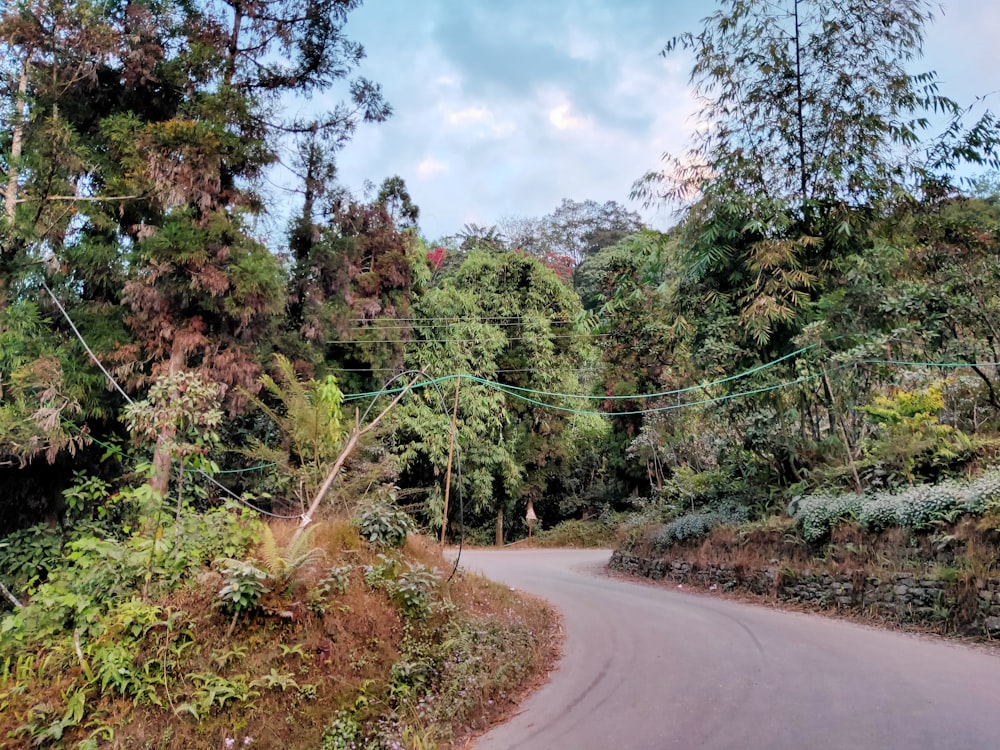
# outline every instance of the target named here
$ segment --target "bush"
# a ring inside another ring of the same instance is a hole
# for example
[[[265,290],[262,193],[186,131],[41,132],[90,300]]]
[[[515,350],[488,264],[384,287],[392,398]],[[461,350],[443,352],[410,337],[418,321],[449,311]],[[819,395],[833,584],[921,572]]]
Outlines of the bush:
[[[952,521],[963,512],[978,515],[1000,506],[1000,470],[991,470],[972,480],[943,482],[936,485],[919,485],[907,488],[900,492],[878,492],[866,495],[818,493],[801,498],[790,507],[789,511],[801,525],[803,536],[807,541],[814,542],[825,538],[839,522],[848,519],[857,519],[866,530],[877,531],[892,527],[925,529],[940,521]]]
[[[377,501],[361,508],[355,520],[361,535],[368,543],[375,546],[395,548],[402,547],[409,532],[415,530],[415,525],[410,517],[404,512],[387,502],[383,501]]]
[[[856,519],[859,514],[862,495],[852,493],[844,494],[818,493],[801,498],[789,508],[801,526],[803,535],[807,541],[817,541],[828,535],[834,526],[843,520]]]
[[[662,553],[676,543],[703,536],[716,527],[725,524],[742,523],[746,521],[747,517],[745,509],[733,509],[689,514],[681,516],[674,520],[662,525],[650,535],[649,540],[655,553]]]
[[[570,520],[561,522],[552,528],[540,532],[535,535],[535,541],[539,547],[549,547],[599,548],[613,546],[616,528],[613,518],[606,519],[603,514],[600,519],[590,520]]]
[[[270,591],[263,583],[267,578],[267,573],[247,562],[233,559],[223,559],[218,562],[224,585],[217,593],[217,601],[225,610],[235,615],[254,608],[261,595]]]

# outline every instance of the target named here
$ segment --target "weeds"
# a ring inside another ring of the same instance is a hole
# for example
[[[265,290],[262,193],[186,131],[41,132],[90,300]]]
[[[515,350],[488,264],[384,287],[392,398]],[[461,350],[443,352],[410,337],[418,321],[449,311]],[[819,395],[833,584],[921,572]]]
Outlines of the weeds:
[[[232,549],[236,556],[219,558],[213,571],[189,562],[226,548],[226,541],[211,538],[228,524],[211,521],[180,537],[180,558],[129,539],[103,539],[69,548],[76,558],[54,567],[25,608],[0,619],[0,743],[91,749],[115,742],[114,727],[123,726],[133,746],[211,748],[239,746],[245,736],[287,747],[435,747],[458,726],[479,721],[516,689],[517,682],[538,666],[534,651],[521,655],[523,644],[543,641],[544,619],[527,613],[508,590],[499,586],[482,595],[488,584],[454,581],[445,595],[434,567],[441,560],[435,546],[412,537],[406,548],[383,553],[359,544],[358,533],[345,523],[318,524],[299,555],[278,542],[287,530],[277,526],[271,531],[280,563],[262,561],[264,542],[253,551],[253,539],[268,537],[259,528]],[[287,573],[309,606],[285,605],[296,614],[289,619],[273,619],[269,598],[281,595],[269,571]],[[327,567],[293,564],[317,547],[330,562]],[[233,634],[234,617],[246,625]],[[112,592],[112,598],[101,599],[101,586]],[[123,580],[110,581],[118,565]],[[460,698],[459,711],[444,708]]]

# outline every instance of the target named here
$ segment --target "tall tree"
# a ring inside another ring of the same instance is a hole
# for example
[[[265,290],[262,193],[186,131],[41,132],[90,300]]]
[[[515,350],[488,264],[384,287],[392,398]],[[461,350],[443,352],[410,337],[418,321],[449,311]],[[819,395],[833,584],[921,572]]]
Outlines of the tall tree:
[[[354,371],[366,371],[362,376],[345,378],[350,387],[368,388],[384,379],[384,371],[402,367],[405,342],[410,338],[409,314],[415,279],[414,269],[425,263],[418,253],[415,223],[419,210],[412,202],[401,177],[386,178],[374,202],[363,202],[352,199],[341,190],[327,190],[328,198],[310,217],[304,213],[294,226],[290,237],[294,260],[287,327],[283,347],[313,367],[321,366],[324,359]]]
[[[642,219],[637,213],[630,211],[615,201],[598,202],[590,199],[582,201],[563,199],[558,207],[551,213],[536,219],[509,217],[501,221],[501,230],[511,247],[541,257],[566,256],[571,259],[574,266],[600,250],[614,245],[629,235],[640,231],[643,227]]]
[[[663,55],[680,48],[695,53],[691,79],[702,104],[697,115],[707,126],[698,130],[687,154],[664,157],[666,169],[649,173],[635,185],[634,194],[653,202],[665,200],[689,204],[687,274],[704,301],[723,300],[731,309],[748,343],[767,355],[772,341],[788,340],[804,322],[805,306],[824,292],[835,259],[861,250],[870,240],[873,219],[884,216],[898,196],[952,179],[946,171],[962,160],[997,166],[1000,162],[997,120],[989,111],[968,129],[963,123],[964,108],[940,93],[935,73],[910,73],[907,65],[920,56],[925,24],[931,20],[930,3],[922,0],[842,0],[832,3],[815,0],[723,0],[721,9],[706,19],[701,33],[683,35],[666,44]],[[942,139],[921,140],[936,112],[951,120]]]
[[[3,264],[49,262],[49,274],[75,317],[82,307],[96,313],[102,306],[123,323],[115,335],[98,335],[102,357],[114,346],[118,375],[133,389],[165,371],[192,369],[223,385],[257,389],[266,340],[285,301],[281,269],[254,229],[266,209],[258,187],[265,173],[276,163],[285,139],[313,133],[336,149],[347,142],[359,122],[383,120],[390,112],[377,85],[352,75],[364,50],[345,35],[346,20],[359,0],[216,0],[110,3],[19,0],[4,7],[0,36],[0,69],[4,77],[4,109],[16,126],[3,140],[4,238]],[[284,116],[292,99],[329,91],[337,82],[347,82],[345,100],[305,118]],[[240,409],[239,388],[229,388],[228,407]]]
[[[560,438],[568,423],[566,415],[515,397],[541,391],[572,393],[578,390],[576,369],[587,358],[588,344],[572,323],[581,311],[574,293],[537,259],[521,253],[472,251],[453,275],[428,292],[415,307],[414,339],[407,349],[407,363],[434,376],[470,375],[500,384],[499,390],[478,382],[462,382],[459,398],[458,425],[462,454],[462,485],[467,502],[468,520],[485,525],[534,500],[537,510],[552,477],[559,474],[564,447]],[[426,388],[422,397],[401,405],[395,445],[406,469],[404,480],[426,484],[443,473],[447,461],[449,425],[436,394]]]
[[[942,148],[956,157],[997,166],[999,153],[995,139],[980,138],[976,149],[967,137],[996,131],[994,117],[988,112],[968,130],[959,125],[965,108],[940,93],[935,72],[912,73],[907,66],[921,56],[925,25],[933,19],[928,0],[841,0],[832,3],[815,0],[721,0],[722,8],[705,19],[702,31],[677,36],[664,47],[663,56],[681,48],[695,53],[691,81],[702,104],[696,116],[707,125],[698,131],[688,152],[681,156],[664,155],[665,170],[648,173],[636,186],[636,193],[648,199],[684,199],[727,189],[789,203],[804,211],[812,204],[873,205],[929,175],[927,170],[943,165]],[[942,142],[921,140],[936,112],[957,123]]]

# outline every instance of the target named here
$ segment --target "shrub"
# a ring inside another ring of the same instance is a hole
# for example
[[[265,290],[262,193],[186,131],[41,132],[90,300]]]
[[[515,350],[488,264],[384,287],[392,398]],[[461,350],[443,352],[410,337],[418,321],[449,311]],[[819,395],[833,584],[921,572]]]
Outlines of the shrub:
[[[263,585],[267,577],[267,573],[247,562],[229,559],[225,559],[218,562],[223,579],[223,586],[217,594],[217,600],[222,608],[235,615],[255,607],[261,595],[269,590]]]
[[[793,503],[792,511],[801,525],[804,538],[808,541],[817,541],[827,536],[840,521],[857,518],[863,496],[855,493],[841,494],[817,493],[800,498],[797,503]]]
[[[402,547],[406,540],[407,533],[416,529],[412,519],[404,512],[384,500],[380,500],[365,506],[361,508],[355,520],[361,535],[369,544],[382,547]]]
[[[592,520],[570,520],[561,522],[551,529],[542,531],[535,535],[535,541],[539,546],[548,547],[561,547],[594,548],[613,546],[616,527],[612,517],[605,520],[603,513],[600,519]]]
[[[661,526],[650,535],[649,540],[655,553],[661,553],[676,543],[703,536],[719,525],[745,522],[747,518],[746,511],[742,509],[726,510],[686,514]]]
[[[416,619],[425,619],[430,613],[431,597],[439,582],[438,577],[427,567],[419,563],[408,563],[408,569],[400,574],[387,585],[391,598],[406,616]]]
[[[948,481],[933,485],[920,485],[909,487],[899,492],[878,492],[866,495],[818,493],[801,498],[790,506],[789,511],[801,525],[804,538],[811,542],[823,539],[841,520],[856,519],[868,531],[877,531],[892,527],[924,529],[942,521],[952,521],[961,513],[982,514],[993,508],[1000,507],[1000,471],[992,470],[972,480],[964,481]]]

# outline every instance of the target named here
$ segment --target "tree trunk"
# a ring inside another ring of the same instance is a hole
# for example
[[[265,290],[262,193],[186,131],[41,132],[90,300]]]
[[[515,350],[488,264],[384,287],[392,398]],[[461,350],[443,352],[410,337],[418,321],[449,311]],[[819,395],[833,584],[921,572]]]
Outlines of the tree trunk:
[[[495,545],[497,547],[503,547],[503,509],[501,506],[498,511],[496,530]]]
[[[11,144],[11,152],[8,164],[8,176],[5,194],[5,214],[8,224],[12,226],[15,220],[17,191],[19,176],[19,165],[21,158],[23,146],[23,137],[28,71],[28,64],[26,60],[22,67],[18,83]]]
[[[457,411],[459,400],[459,390],[461,379],[456,379],[456,385],[454,401],[451,419],[451,430],[449,444],[449,451],[445,478],[444,497],[444,505],[442,515],[442,520],[440,540],[441,547],[445,544],[449,505],[450,490],[457,424]]]
[[[807,180],[804,129],[804,105],[802,89],[801,43],[801,32],[799,14],[799,8],[800,0],[794,0],[793,12],[794,22],[794,35],[793,40],[795,48],[796,106],[799,165],[800,176],[801,207],[806,229],[810,230],[810,223],[807,216]]]
[[[152,472],[149,483],[161,500],[166,497],[171,471],[171,450],[176,434],[176,427],[169,424],[158,438],[154,451],[152,465]],[[172,348],[169,370],[171,374],[176,372],[184,366],[185,358],[175,338]]]

